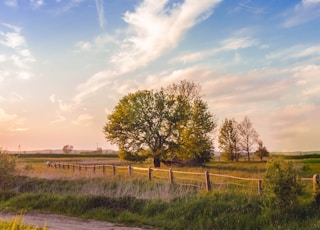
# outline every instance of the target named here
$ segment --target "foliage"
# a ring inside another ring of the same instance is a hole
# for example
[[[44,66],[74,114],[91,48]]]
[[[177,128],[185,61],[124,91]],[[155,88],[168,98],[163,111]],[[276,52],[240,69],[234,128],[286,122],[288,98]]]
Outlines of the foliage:
[[[263,144],[262,140],[258,140],[258,148],[255,153],[256,156],[260,158],[261,161],[263,158],[264,157],[268,157],[269,155],[269,153],[267,149]]]
[[[6,190],[9,188],[13,181],[15,174],[16,169],[15,168],[16,166],[15,157],[6,153],[0,153],[0,190]]]
[[[292,160],[303,159],[319,159],[320,157],[320,153],[316,153],[312,154],[307,153],[307,154],[291,155],[278,155],[278,156],[283,158],[284,159]]]
[[[237,122],[233,119],[225,119],[225,120],[220,130],[219,137],[219,146],[221,150],[221,155],[223,159],[232,161],[235,160],[239,160],[240,154],[240,148],[239,144],[240,142],[240,138],[239,133],[237,127]]]
[[[283,160],[276,160],[272,159],[267,162],[266,168],[266,172],[263,184],[263,202],[264,212],[266,216],[270,218],[273,222],[277,223],[281,218],[286,216],[297,204],[299,195],[303,195],[302,194],[303,187],[297,177],[297,171],[293,167],[292,162],[288,162]]]
[[[67,145],[63,146],[63,150],[62,148],[63,152],[64,153],[71,153],[73,150],[73,146],[71,145]]]
[[[219,138],[219,146],[221,150],[221,154],[224,160],[232,161],[234,160],[238,161],[240,158],[242,153],[246,154],[249,162],[250,158],[250,155],[253,151],[254,147],[259,143],[258,136],[259,136],[257,132],[254,128],[252,123],[246,115],[245,118],[239,123],[234,119],[228,119],[226,118],[220,129]],[[267,149],[257,149],[260,151],[257,153],[266,154],[262,151]],[[262,155],[263,157],[268,155]]]
[[[151,90],[138,91],[125,96],[119,101],[112,114],[108,116],[108,119],[103,129],[106,137],[111,143],[117,144],[120,150],[119,155],[122,159],[133,161],[143,161],[149,157],[154,158],[154,167],[159,167],[161,162],[172,162],[177,159],[185,161],[191,160],[195,160],[201,163],[208,161],[213,153],[213,142],[210,135],[216,126],[216,122],[208,110],[207,104],[203,102],[199,95],[199,87],[192,83],[183,80],[179,85],[172,85],[157,91]]]

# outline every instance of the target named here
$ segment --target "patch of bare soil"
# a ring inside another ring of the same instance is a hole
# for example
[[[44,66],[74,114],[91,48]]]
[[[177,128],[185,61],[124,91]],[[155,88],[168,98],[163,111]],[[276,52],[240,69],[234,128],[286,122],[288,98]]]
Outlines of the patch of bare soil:
[[[111,223],[103,221],[90,220],[53,214],[36,213],[30,212],[32,213],[27,213],[22,216],[24,225],[29,225],[41,227],[46,226],[46,230],[86,230],[90,229],[95,230],[141,230],[144,228],[128,227],[119,224]],[[7,220],[9,221],[14,219],[20,216],[10,213],[0,213],[0,219],[3,221]]]

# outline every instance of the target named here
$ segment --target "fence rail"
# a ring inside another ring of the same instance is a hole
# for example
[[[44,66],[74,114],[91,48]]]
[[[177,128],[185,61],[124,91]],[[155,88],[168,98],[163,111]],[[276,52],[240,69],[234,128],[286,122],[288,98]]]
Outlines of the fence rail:
[[[206,170],[204,173],[198,172],[188,172],[169,169],[169,170],[154,168],[146,168],[131,166],[117,166],[113,164],[93,165],[86,165],[62,163],[55,163],[47,162],[47,166],[59,169],[72,169],[73,172],[85,170],[86,172],[91,169],[94,174],[100,171],[104,176],[108,174],[112,176],[121,175],[126,175],[130,177],[143,177],[148,178],[149,181],[158,179],[163,180],[167,180],[171,185],[175,184],[180,185],[194,187],[200,189],[205,189],[208,191],[219,188],[225,188],[233,185],[252,189],[256,189],[259,195],[262,195],[262,179],[258,178],[246,178],[234,176],[210,173]],[[313,191],[316,192],[319,184],[319,175],[315,174],[312,178],[301,178],[302,181],[312,181],[313,187]]]

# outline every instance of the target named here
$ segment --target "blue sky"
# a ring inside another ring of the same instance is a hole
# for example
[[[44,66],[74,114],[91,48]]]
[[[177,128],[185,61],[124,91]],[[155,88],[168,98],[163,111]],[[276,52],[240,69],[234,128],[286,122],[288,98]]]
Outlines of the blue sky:
[[[0,147],[15,151],[20,144],[22,150],[39,149],[58,149],[67,144],[73,145],[75,149],[95,149],[97,145],[104,148],[115,148],[104,140],[102,129],[107,117],[122,96],[140,89],[154,89],[184,80],[194,81],[201,86],[204,99],[220,125],[225,118],[234,118],[239,121],[248,116],[268,149],[275,151],[290,151],[319,150],[320,116],[320,29],[320,0],[241,0],[237,1],[225,0],[157,0],[5,0],[0,2]]]

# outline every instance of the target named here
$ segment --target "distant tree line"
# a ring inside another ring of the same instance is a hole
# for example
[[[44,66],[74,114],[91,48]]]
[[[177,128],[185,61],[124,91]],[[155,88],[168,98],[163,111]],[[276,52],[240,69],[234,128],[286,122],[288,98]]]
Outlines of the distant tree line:
[[[239,124],[234,118],[230,119],[226,118],[220,129],[219,138],[218,136],[219,146],[221,150],[221,155],[223,159],[231,161],[238,161],[244,153],[249,161],[250,159],[250,154],[255,153],[261,160],[265,157],[268,156],[268,152],[266,148],[263,144],[262,140],[260,140],[257,132],[254,128],[252,123],[249,118],[246,116]]]

